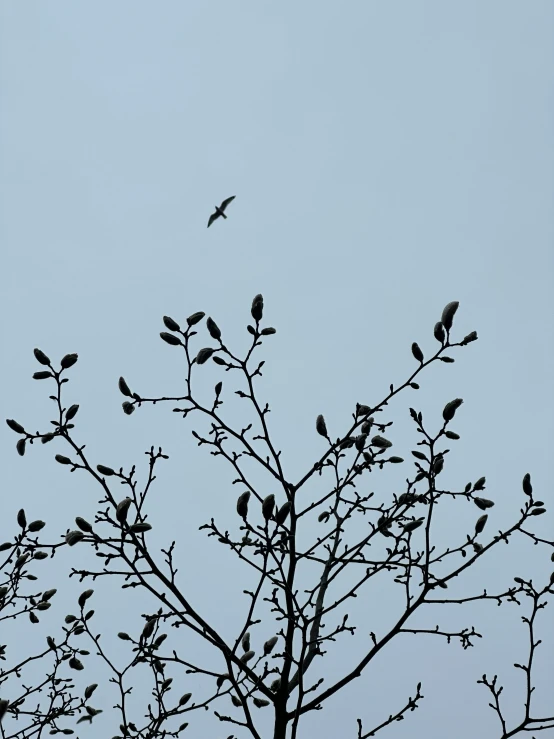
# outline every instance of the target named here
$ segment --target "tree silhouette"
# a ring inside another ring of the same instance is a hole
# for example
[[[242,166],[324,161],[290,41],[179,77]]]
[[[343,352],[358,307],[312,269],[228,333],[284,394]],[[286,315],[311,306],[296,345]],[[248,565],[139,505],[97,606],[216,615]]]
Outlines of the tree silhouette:
[[[70,672],[83,670],[83,664],[79,657],[89,652],[80,649],[76,639],[85,629],[76,625],[54,637],[48,635],[41,650],[21,658],[15,658],[8,667],[0,666],[0,725],[2,737],[27,737],[40,736],[44,728],[48,727],[51,733],[74,733],[71,729],[60,728],[64,721],[79,712],[91,717],[101,712],[89,704],[97,684],[86,686],[82,699],[77,692]],[[53,555],[62,544],[41,545],[36,534],[46,525],[42,520],[27,522],[25,511],[21,509],[17,516],[19,531],[12,540],[0,544],[0,623],[5,637],[9,622],[18,621],[17,630],[12,630],[18,643],[23,642],[21,621],[26,616],[32,624],[38,624],[45,612],[49,610],[57,590],[53,588],[31,592],[26,592],[38,578],[31,570],[39,570],[41,561]],[[7,644],[0,646],[0,659],[5,663],[11,655]],[[20,433],[19,424],[9,421],[10,427]],[[22,450],[22,444],[18,442],[18,449]]]
[[[23,510],[19,515],[20,534],[0,548],[5,553],[0,608],[16,607],[9,617],[46,611],[54,590],[23,596],[21,590],[35,561],[67,547],[89,547],[102,566],[72,569],[71,575],[87,582],[119,577],[124,588],[143,590],[153,604],[136,633],[119,632],[123,654],[109,655],[92,627],[95,597],[92,587],[82,593],[74,613],[66,615],[63,640],[48,638],[47,651],[24,662],[48,658],[54,663],[46,678],[8,701],[8,687],[24,665],[0,672],[2,737],[41,736],[36,727],[48,727],[52,733],[72,733],[68,720],[93,721],[99,710],[89,705],[94,685],[79,699],[69,678],[57,682],[61,668],[92,668],[94,655],[109,669],[116,696],[120,737],[177,737],[209,722],[208,714],[230,725],[230,737],[297,739],[306,735],[302,720],[348,686],[401,634],[432,634],[469,648],[481,635],[473,627],[455,631],[416,627],[411,617],[425,605],[487,601],[530,605],[522,618],[529,635],[528,660],[515,666],[526,674],[521,717],[514,725],[505,720],[498,678],[481,677],[498,720],[498,739],[554,727],[554,714],[540,717],[533,712],[533,661],[539,643],[536,620],[553,592],[554,575],[541,588],[518,576],[508,588],[457,598],[448,597],[449,584],[500,545],[519,535],[548,550],[554,561],[554,542],[539,538],[528,526],[546,510],[542,501],[535,500],[529,474],[523,478],[523,501],[519,518],[508,528],[488,537],[494,501],[485,497],[485,477],[454,490],[443,489],[440,477],[450,452],[446,445],[460,438],[451,426],[463,402],[459,397],[445,404],[440,422],[424,423],[422,412],[409,408],[420,441],[411,453],[413,464],[403,492],[383,501],[367,490],[369,475],[375,488],[381,470],[405,461],[391,451],[391,422],[386,420],[387,403],[402,392],[419,389],[418,377],[430,364],[454,362],[452,354],[478,339],[475,331],[455,342],[452,330],[458,302],[448,303],[433,330],[438,349],[427,359],[416,342],[411,347],[417,366],[402,383],[373,405],[357,404],[348,426],[332,436],[322,414],[316,418],[315,430],[322,438],[322,453],[296,482],[290,478],[269,427],[269,405],[260,399],[257,387],[264,363],[256,358],[263,341],[276,331],[262,324],[265,304],[258,294],[251,306],[250,346],[242,359],[224,344],[221,329],[210,316],[204,323],[211,341],[198,343],[198,332],[205,313],[192,313],[183,328],[171,317],[164,317],[163,341],[180,351],[185,364],[184,389],[180,397],[150,396],[132,391],[133,384],[119,378],[124,413],[129,416],[146,404],[168,404],[175,413],[198,422],[192,433],[199,446],[228,463],[237,491],[235,529],[226,531],[214,517],[200,528],[250,570],[254,587],[244,591],[249,603],[240,629],[224,634],[188,595],[178,576],[178,546],[173,540],[158,552],[152,547],[148,505],[159,462],[168,458],[160,448],[147,451],[148,473],[141,480],[134,465],[129,471],[92,461],[74,432],[79,405],[65,406],[67,374],[79,357],[68,353],[57,370],[43,351],[35,350],[36,359],[44,368],[33,376],[53,384],[56,413],[51,432],[31,434],[13,419],[7,422],[19,436],[18,454],[35,442],[63,444],[55,459],[68,470],[90,474],[102,493],[94,523],[78,516],[59,542],[45,545],[33,537],[41,522],[27,523]],[[384,578],[399,589],[404,607],[383,633],[367,635],[349,619],[348,605],[353,597],[379,602],[367,592]],[[379,706],[372,706],[372,716],[344,718],[344,737],[367,739],[418,708],[423,698],[421,682],[392,715],[378,716]],[[452,543],[444,550],[437,546],[434,526],[438,504],[475,506],[476,521],[472,532],[451,532]],[[349,634],[357,640],[357,658],[344,673],[335,676],[325,659],[327,650]],[[219,380],[208,402],[201,400],[193,382],[208,361],[213,361],[234,385],[230,391]],[[244,401],[251,419],[243,428],[229,420],[223,406],[231,391]],[[206,645],[211,656],[205,665],[193,663],[185,653],[184,633]],[[131,699],[132,685],[153,688],[146,710]],[[22,706],[42,690],[47,706],[25,713]],[[194,689],[174,698],[185,675],[194,675]],[[88,638],[90,650],[74,649],[74,637]],[[272,493],[256,481],[262,473],[271,481]],[[28,728],[15,721],[25,714]]]

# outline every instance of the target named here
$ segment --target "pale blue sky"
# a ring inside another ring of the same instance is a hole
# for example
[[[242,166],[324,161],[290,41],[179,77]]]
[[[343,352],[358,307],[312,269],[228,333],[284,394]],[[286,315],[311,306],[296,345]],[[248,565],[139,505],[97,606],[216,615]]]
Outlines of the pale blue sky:
[[[461,301],[456,323],[460,337],[476,328],[480,339],[458,355],[456,364],[428,372],[418,395],[403,396],[391,410],[399,453],[407,458],[416,438],[406,414],[411,403],[435,421],[445,402],[459,395],[466,400],[455,427],[462,434],[445,473],[453,488],[487,475],[487,495],[497,501],[491,533],[512,521],[521,506],[520,479],[529,470],[542,500],[552,501],[553,388],[554,184],[554,4],[540,0],[282,2],[14,2],[0,2],[0,235],[2,246],[2,414],[44,431],[49,419],[46,387],[32,381],[34,345],[56,358],[76,350],[81,359],[72,372],[71,401],[81,403],[78,432],[96,461],[115,466],[141,461],[149,445],[161,443],[170,456],[156,494],[173,511],[166,538],[181,536],[183,549],[211,574],[186,579],[207,612],[237,588],[224,577],[215,600],[204,582],[217,579],[220,553],[196,530],[214,511],[234,526],[232,478],[191,444],[189,428],[167,409],[149,408],[127,419],[120,411],[116,379],[122,373],[140,393],[179,394],[182,374],[176,353],[157,338],[164,313],[180,320],[199,309],[212,315],[233,344],[244,345],[251,297],[263,292],[268,320],[279,332],[266,344],[263,395],[271,404],[273,429],[295,479],[322,449],[313,421],[323,411],[333,436],[341,433],[356,401],[372,404],[413,369],[410,345],[416,339],[427,353],[436,345],[431,330],[447,301]],[[387,730],[386,737],[498,736],[487,696],[474,682],[485,671],[500,674],[519,711],[519,677],[510,666],[525,653],[516,610],[489,607],[431,615],[432,624],[474,625],[488,637],[467,653],[431,638],[407,640],[305,728],[323,738],[356,736],[355,717],[379,724],[423,680],[426,700],[410,719]],[[54,463],[51,445],[16,456],[14,434],[4,425],[0,436],[4,495],[3,516],[13,516],[23,500],[33,517],[47,518],[52,538],[65,530],[76,514],[91,516],[98,493]],[[470,579],[477,589],[507,587],[513,574],[548,574],[548,562],[516,543]],[[387,618],[372,596],[357,613],[361,633]],[[228,220],[205,229],[213,205],[234,194]],[[391,490],[400,488],[408,470],[395,469],[381,483]],[[338,676],[348,651],[325,658]],[[465,534],[455,513],[444,539]],[[552,514],[536,522],[543,537],[552,533]],[[116,631],[134,622],[121,606]],[[553,674],[545,659],[537,665],[544,681]],[[218,371],[206,369],[210,385]]]

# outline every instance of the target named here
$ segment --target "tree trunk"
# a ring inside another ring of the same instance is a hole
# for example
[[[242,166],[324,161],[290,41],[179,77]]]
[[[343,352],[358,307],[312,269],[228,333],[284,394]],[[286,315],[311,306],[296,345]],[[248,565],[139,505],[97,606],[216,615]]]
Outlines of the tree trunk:
[[[276,706],[275,713],[275,719],[273,739],[286,739],[287,730],[286,709],[286,704]]]

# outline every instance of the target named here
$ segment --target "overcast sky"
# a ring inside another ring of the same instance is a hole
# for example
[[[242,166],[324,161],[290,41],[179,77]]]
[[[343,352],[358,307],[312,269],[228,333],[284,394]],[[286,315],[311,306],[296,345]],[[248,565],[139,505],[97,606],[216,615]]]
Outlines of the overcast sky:
[[[408,458],[417,438],[407,412],[411,404],[438,426],[442,406],[456,396],[465,399],[455,424],[462,437],[450,453],[444,482],[456,490],[486,474],[488,496],[496,501],[488,535],[513,522],[523,502],[520,479],[530,471],[538,497],[552,502],[553,387],[554,187],[554,5],[547,0],[383,1],[221,1],[5,2],[0,3],[0,196],[2,373],[1,412],[32,429],[48,429],[50,389],[33,381],[35,345],[54,358],[78,351],[67,401],[81,403],[76,434],[96,463],[143,466],[145,449],[161,443],[168,454],[150,506],[163,520],[154,541],[161,546],[178,537],[185,585],[224,631],[236,613],[245,611],[240,572],[197,527],[215,514],[224,526],[237,527],[232,473],[191,442],[190,427],[167,407],[145,408],[127,418],[121,411],[116,379],[122,373],[140,394],[175,395],[183,393],[181,357],[158,339],[164,313],[180,321],[199,309],[215,317],[231,347],[245,347],[251,299],[263,292],[268,323],[278,329],[260,352],[267,365],[259,390],[272,409],[272,430],[293,480],[309,469],[324,447],[314,428],[315,416],[324,413],[333,438],[345,430],[356,401],[373,405],[415,368],[409,345],[416,340],[427,354],[437,347],[431,331],[447,301],[458,300],[457,337],[477,329],[480,340],[456,354],[457,363],[429,369],[418,393],[404,394],[389,410],[396,453]],[[359,680],[306,722],[302,736],[355,739],[357,716],[370,728],[399,708],[421,679],[425,698],[418,711],[383,732],[385,737],[498,737],[498,727],[478,677],[497,673],[506,686],[508,717],[521,718],[524,682],[512,665],[525,657],[526,643],[517,608],[480,605],[435,612],[418,625],[475,626],[485,637],[467,652],[434,637],[404,637]],[[99,492],[84,478],[55,464],[53,445],[30,449],[22,460],[15,452],[16,437],[4,424],[0,433],[3,497],[2,540],[15,533],[15,513],[23,503],[31,518],[45,518],[52,540],[65,531],[77,514],[92,517]],[[548,555],[515,541],[459,585],[458,593],[503,590],[514,575],[548,577]],[[140,628],[139,615],[123,592],[100,582],[95,606],[107,643],[122,651],[109,633]],[[388,622],[384,593],[369,590],[351,612],[361,639]],[[320,663],[329,683],[351,665],[360,649],[347,638]],[[463,541],[476,516],[466,503],[446,515],[442,543]],[[553,640],[537,657],[537,713],[548,713]],[[372,481],[376,491],[399,491],[410,470],[398,466]],[[110,721],[113,694],[102,688],[106,714],[81,737],[117,730]],[[67,613],[83,586],[72,581],[59,588],[57,615]],[[205,229],[214,205],[232,194],[227,219]],[[224,738],[226,727],[203,715],[190,725]],[[536,533],[552,538],[552,513],[536,520]],[[60,559],[44,588],[68,571],[69,561]],[[209,388],[221,375],[211,365],[205,369]],[[72,555],[90,563],[85,549]],[[19,638],[31,639],[26,621]],[[175,679],[193,689],[189,676]]]

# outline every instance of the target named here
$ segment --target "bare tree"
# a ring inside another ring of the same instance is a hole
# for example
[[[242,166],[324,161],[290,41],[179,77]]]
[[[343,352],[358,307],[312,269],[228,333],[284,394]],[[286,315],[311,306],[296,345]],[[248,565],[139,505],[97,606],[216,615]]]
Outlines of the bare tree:
[[[258,294],[252,304],[251,343],[243,358],[225,345],[219,326],[209,317],[205,322],[211,345],[198,344],[198,327],[205,318],[203,311],[189,315],[184,328],[166,315],[161,339],[181,352],[185,368],[184,390],[178,398],[135,393],[123,377],[118,380],[126,415],[147,404],[167,404],[185,419],[196,418],[198,425],[192,432],[199,445],[228,464],[238,490],[236,530],[224,530],[214,517],[200,528],[250,569],[253,586],[245,591],[249,604],[239,629],[224,634],[183,589],[177,570],[178,553],[175,540],[159,552],[152,550],[148,506],[158,464],[167,457],[160,448],[148,450],[148,472],[141,481],[136,470],[98,464],[89,458],[73,427],[79,405],[65,406],[67,371],[77,362],[77,354],[65,355],[58,370],[40,349],[34,353],[43,368],[34,378],[53,382],[56,413],[52,432],[31,434],[13,420],[8,423],[19,436],[18,452],[24,454],[26,444],[55,442],[65,446],[55,459],[69,470],[90,474],[101,490],[101,506],[92,523],[78,516],[74,528],[64,533],[63,547],[88,546],[104,565],[71,571],[83,581],[121,578],[124,587],[142,590],[151,598],[153,610],[144,614],[137,634],[118,633],[129,649],[121,667],[91,630],[90,589],[82,593],[75,614],[68,614],[65,642],[48,646],[57,661],[78,659],[68,644],[75,634],[87,635],[97,656],[107,665],[117,692],[119,737],[178,737],[198,713],[207,721],[207,713],[230,725],[231,737],[294,739],[304,736],[303,719],[350,685],[395,638],[402,634],[430,634],[459,642],[465,650],[481,636],[473,627],[455,631],[436,627],[418,628],[412,618],[423,606],[484,601],[530,605],[522,618],[530,636],[527,661],[517,665],[526,675],[520,720],[510,725],[504,716],[498,678],[481,677],[498,718],[498,739],[554,727],[554,712],[538,717],[533,710],[533,660],[540,642],[536,635],[537,618],[553,591],[554,575],[540,587],[520,577],[494,593],[483,591],[462,599],[448,597],[449,584],[500,545],[519,535],[546,549],[554,560],[554,542],[541,539],[528,527],[546,508],[534,496],[529,474],[524,476],[521,513],[512,526],[490,537],[485,532],[495,502],[484,497],[485,477],[456,490],[443,489],[440,476],[450,452],[446,445],[460,438],[450,427],[463,402],[459,397],[445,404],[440,422],[424,423],[422,412],[409,408],[419,439],[404,492],[383,502],[367,491],[370,473],[374,488],[380,471],[405,461],[391,452],[391,422],[386,420],[387,404],[400,393],[418,389],[418,376],[433,363],[453,363],[453,353],[478,339],[475,331],[456,342],[451,333],[458,302],[448,303],[433,330],[438,349],[427,359],[418,344],[411,345],[416,367],[399,387],[391,385],[386,397],[370,405],[358,404],[345,428],[331,437],[322,414],[316,419],[315,430],[322,438],[322,453],[295,482],[287,474],[278,445],[270,433],[268,404],[260,399],[256,387],[265,362],[256,360],[259,347],[276,329],[262,326],[264,301]],[[369,598],[368,589],[384,576],[402,593],[403,608],[383,633],[364,636],[349,619],[348,604],[355,597]],[[228,419],[223,407],[229,392],[219,380],[208,402],[200,398],[195,381],[209,359],[233,380],[233,391],[246,405],[251,419],[242,429]],[[367,739],[418,708],[423,696],[420,682],[391,715],[360,718],[344,717],[344,737]],[[445,550],[436,545],[436,519],[438,502],[477,507],[473,531],[451,534],[452,542]],[[339,677],[330,671],[324,658],[327,649],[348,634],[358,639],[356,661]],[[22,556],[39,551],[22,523],[22,534],[10,548],[15,574]],[[210,649],[211,663],[195,664],[185,654],[184,632]],[[131,689],[151,681],[152,697],[146,710],[132,702]],[[3,706],[2,736],[17,736],[4,727],[20,713],[18,700]],[[194,691],[172,699],[185,674],[194,676]],[[259,472],[267,476],[276,492],[270,493],[256,482]],[[67,710],[82,711],[84,703],[60,700]],[[44,595],[27,610],[42,609],[49,599]],[[94,708],[79,719],[93,720]]]

